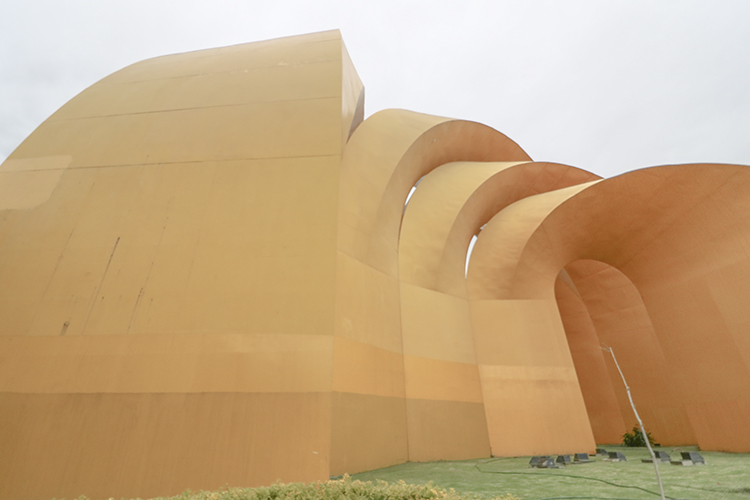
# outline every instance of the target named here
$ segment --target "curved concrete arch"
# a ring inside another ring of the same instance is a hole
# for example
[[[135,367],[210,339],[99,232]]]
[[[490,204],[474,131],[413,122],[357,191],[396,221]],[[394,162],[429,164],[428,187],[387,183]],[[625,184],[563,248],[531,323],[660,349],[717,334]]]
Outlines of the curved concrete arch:
[[[439,268],[448,244],[450,244],[449,235],[456,222],[468,202],[489,180],[519,164],[514,162],[453,162],[438,167],[423,177],[406,208],[400,230],[398,254],[401,281],[432,290],[438,290]],[[501,197],[485,197],[485,206],[504,201]],[[482,223],[472,220],[468,227],[470,234],[474,234]],[[464,256],[471,236],[465,240]]]
[[[630,430],[625,423],[632,421],[631,415],[625,416],[613,382],[610,377],[607,361],[604,357],[600,340],[588,309],[575,285],[566,272],[562,271],[555,284],[555,294],[569,347],[594,437],[598,444],[620,443],[623,435]],[[653,430],[647,425],[649,432]]]
[[[413,196],[414,204],[410,204],[404,215],[399,246],[400,280],[460,297],[466,297],[465,278],[465,258],[470,240],[491,217],[509,205],[523,198],[597,180],[599,176],[571,166],[547,162],[499,163],[455,162],[438,167],[425,177]]]
[[[468,271],[466,284],[468,297],[477,300],[492,300],[510,298],[516,267],[529,239],[540,226],[546,217],[561,204],[600,181],[594,180],[583,183],[521,199],[496,214],[486,225],[475,245]]]
[[[398,240],[404,204],[410,190],[419,179],[439,165],[459,161],[495,162],[502,161],[518,162],[530,160],[529,156],[514,142],[496,130],[478,123],[437,117],[401,110],[385,110],[373,115],[363,122],[351,137],[342,160],[340,196],[339,250],[393,277],[398,276]]]
[[[499,211],[486,225],[475,245],[467,277],[467,289],[476,355],[479,369],[491,447],[494,455],[515,455],[525,447],[535,450],[549,449],[557,451],[595,447],[593,435],[563,327],[554,297],[550,300],[515,300],[509,292],[517,263],[529,238],[552,211],[566,201],[602,181],[593,181],[524,198]],[[565,433],[560,432],[560,422],[547,416],[565,413]]]
[[[624,274],[610,265],[598,261],[581,260],[571,263],[565,268],[578,295],[578,306],[560,295],[559,278],[556,287],[556,296],[592,425],[598,443],[618,442],[623,434],[637,424],[624,389],[620,376],[609,354],[603,355],[602,344],[614,349],[621,367],[626,375],[639,412],[647,428],[662,445],[676,445],[697,444],[694,432],[679,397],[675,392],[677,374],[671,371],[655,333],[651,320],[638,290]],[[590,325],[593,335],[579,335]],[[621,420],[611,414],[618,406]],[[612,393],[616,401],[612,404]],[[585,311],[580,315],[580,307]]]
[[[466,450],[481,448],[482,435],[474,434],[467,442],[471,443],[468,448],[456,440],[444,446],[431,438],[438,429],[407,428],[406,388],[398,262],[398,242],[405,201],[411,188],[420,178],[440,165],[456,161],[528,161],[529,157],[518,145],[494,129],[477,123],[431,116],[402,110],[386,110],[373,115],[363,122],[350,137],[341,162],[339,186],[336,287],[337,293],[334,314],[333,424],[331,473],[339,473],[371,469],[417,457],[440,456],[441,451],[467,457]],[[395,440],[397,444],[387,447],[374,447],[371,443]],[[409,446],[407,441],[420,438],[424,446]],[[367,418],[361,418],[362,408],[367,408]],[[358,451],[366,447],[373,451],[365,454]],[[467,372],[467,366],[456,366],[459,371]]]
[[[399,244],[400,287],[405,388],[410,460],[432,460],[444,457],[459,459],[488,454],[489,442],[481,384],[477,367],[470,314],[465,295],[464,261],[470,238],[492,215],[520,198],[586,181],[598,176],[566,165],[543,163],[454,162],[440,166],[424,176],[405,211]],[[441,277],[453,278],[453,291],[440,288]]]
[[[711,164],[693,164],[653,167],[626,173],[602,182],[596,189],[588,189],[551,212],[525,246],[513,283],[513,296],[532,298],[537,288],[549,293],[549,287],[541,285],[541,281],[553,280],[559,270],[574,260],[584,259],[599,260],[619,269],[636,283],[639,279],[630,268],[629,261],[649,250],[654,251],[653,246],[665,232],[675,229],[675,225],[682,221],[682,239],[680,247],[671,248],[665,255],[679,255],[701,243],[710,244],[710,240],[722,235],[721,228],[729,224],[741,224],[746,216],[742,210],[745,202],[742,196],[749,170],[746,166]],[[688,217],[695,218],[706,230],[702,235],[697,228],[685,228]],[[660,266],[652,260],[649,268],[657,273]],[[719,219],[709,220],[711,211]],[[737,238],[745,238],[744,232],[739,232]],[[576,217],[571,214],[573,210],[579,210]],[[722,198],[722,192],[726,192],[729,196]]]
[[[463,394],[481,393],[492,451],[496,454],[512,454],[525,447],[569,449],[574,446],[591,446],[593,442],[570,358],[564,357],[541,371],[532,359],[526,359],[527,369],[536,370],[536,380],[529,384],[518,380],[518,374],[511,375],[515,388],[509,388],[507,376],[503,387],[497,375],[500,365],[487,360],[499,353],[497,344],[486,350],[474,344],[478,327],[473,314],[459,292],[454,296],[435,290],[442,265],[447,265],[463,281],[463,257],[471,235],[495,212],[500,211],[487,224],[475,247],[481,248],[486,233],[492,235],[495,218],[510,213],[527,217],[528,212],[539,214],[525,234],[530,235],[546,214],[564,200],[591,185],[593,175],[564,165],[527,163],[515,165],[454,163],[441,166],[426,176],[413,196],[406,211],[402,227],[400,264],[402,268],[401,300],[407,401],[419,394],[410,392],[410,378],[425,380],[436,377],[434,372],[451,372],[453,384],[464,384]],[[544,421],[545,408],[539,406],[541,402],[564,407],[583,418],[568,428],[563,438],[555,422]],[[517,396],[519,389],[532,404],[526,408],[507,404],[508,392]],[[433,359],[429,367],[410,365],[412,356]],[[461,247],[453,253],[455,262],[443,258],[451,245]],[[462,373],[479,362],[479,376]],[[575,185],[540,194],[534,193],[571,184]],[[550,386],[555,386],[555,397],[546,392]],[[487,324],[488,315],[479,313],[483,324]],[[424,265],[422,274],[409,271]],[[462,170],[467,170],[463,180],[456,178]],[[508,422],[514,422],[512,433],[508,431]],[[459,244],[448,237],[462,239]],[[489,332],[480,328],[479,336]],[[476,383],[483,388],[479,392],[475,387]],[[466,367],[460,370],[456,363]],[[422,372],[428,368],[431,375]],[[494,319],[504,321],[503,316]]]
[[[549,297],[558,271],[572,261],[583,258],[599,260],[616,268],[630,279],[642,297],[670,371],[679,374],[675,379],[675,389],[686,410],[690,424],[701,448],[744,450],[750,448],[750,438],[738,422],[747,421],[750,409],[750,350],[745,332],[748,324],[746,309],[739,298],[746,295],[750,264],[750,171],[745,166],[706,164],[657,167],[631,172],[601,183],[568,200],[549,215],[528,241],[513,279],[512,297],[528,299]]]

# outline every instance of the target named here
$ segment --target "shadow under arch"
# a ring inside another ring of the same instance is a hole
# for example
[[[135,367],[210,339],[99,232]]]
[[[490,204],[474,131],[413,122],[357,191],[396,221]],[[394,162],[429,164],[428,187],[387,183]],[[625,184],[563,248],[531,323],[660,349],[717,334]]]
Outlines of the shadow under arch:
[[[609,354],[602,350],[602,346],[612,347],[626,377],[639,413],[647,429],[661,445],[691,445],[697,443],[685,409],[674,390],[674,373],[670,371],[647,310],[637,289],[630,279],[616,268],[600,261],[581,259],[568,264],[555,281],[555,295],[592,429],[597,443],[621,443],[624,432],[629,432],[637,423],[620,376]]]

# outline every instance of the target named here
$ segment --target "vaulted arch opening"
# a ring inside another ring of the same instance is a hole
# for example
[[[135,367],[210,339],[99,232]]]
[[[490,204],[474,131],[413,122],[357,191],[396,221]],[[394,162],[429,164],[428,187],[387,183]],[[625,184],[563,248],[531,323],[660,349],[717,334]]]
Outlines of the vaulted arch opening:
[[[646,427],[660,443],[666,445],[693,444],[697,442],[684,407],[676,393],[673,378],[678,375],[670,370],[647,309],[637,288],[627,276],[615,267],[600,261],[581,259],[571,263],[559,274],[555,284],[555,295],[594,436],[598,443],[618,443],[622,441],[622,435],[637,424],[623,384],[610,355],[601,348],[607,346],[613,349],[630,386],[637,409]]]

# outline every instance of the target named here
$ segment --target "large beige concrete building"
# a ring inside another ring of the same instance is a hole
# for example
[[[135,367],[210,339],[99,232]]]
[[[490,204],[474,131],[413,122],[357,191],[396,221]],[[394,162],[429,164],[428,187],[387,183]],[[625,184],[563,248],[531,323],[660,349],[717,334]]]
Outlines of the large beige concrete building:
[[[750,170],[745,166],[702,164],[648,168],[605,180],[575,167],[534,161],[512,140],[485,125],[397,110],[382,111],[363,121],[364,90],[337,31],[151,59],[114,73],[81,93],[44,122],[0,167],[0,493],[2,499],[168,495],[186,490],[321,479],[402,462],[594,450],[595,444],[617,442],[635,422],[616,371],[600,346],[614,347],[648,428],[664,444],[697,444],[706,449],[750,452]]]

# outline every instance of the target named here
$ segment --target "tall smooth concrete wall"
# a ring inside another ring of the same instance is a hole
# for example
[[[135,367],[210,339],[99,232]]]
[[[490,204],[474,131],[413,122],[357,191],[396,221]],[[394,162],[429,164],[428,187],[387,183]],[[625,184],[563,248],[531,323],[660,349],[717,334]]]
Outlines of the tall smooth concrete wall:
[[[0,498],[88,497],[97,498],[169,495],[192,489],[328,478],[331,442],[334,326],[339,169],[344,143],[361,118],[361,86],[337,31],[163,57],[132,65],[94,84],[49,118],[3,163],[0,172],[0,431]]]

